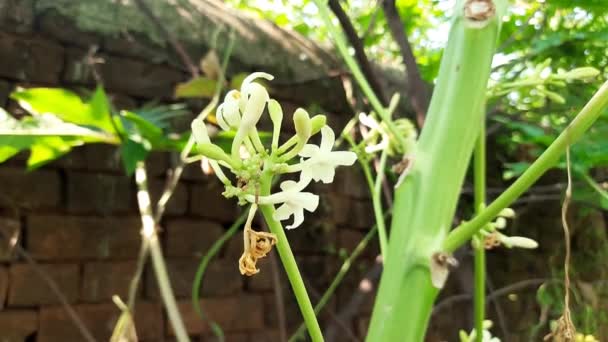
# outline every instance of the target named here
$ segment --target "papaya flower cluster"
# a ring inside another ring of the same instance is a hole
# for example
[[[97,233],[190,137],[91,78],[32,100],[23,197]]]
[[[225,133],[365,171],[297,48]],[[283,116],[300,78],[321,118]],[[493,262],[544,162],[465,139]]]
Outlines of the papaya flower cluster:
[[[299,108],[293,113],[293,122],[296,134],[280,145],[279,140],[283,118],[283,111],[279,103],[270,97],[266,88],[255,80],[260,79],[271,81],[274,77],[268,73],[256,72],[245,78],[240,89],[229,91],[216,111],[216,122],[223,131],[230,131],[234,133],[230,151],[226,152],[210,140],[204,118],[197,118],[192,123],[192,130],[199,152],[209,160],[209,164],[216,175],[225,185],[224,197],[237,197],[241,206],[250,203],[256,205],[270,205],[277,206],[272,217],[278,221],[293,220],[285,228],[290,229],[298,227],[304,222],[304,211],[313,212],[318,208],[319,196],[304,189],[312,182],[332,183],[335,176],[335,169],[339,166],[350,166],[356,161],[356,153],[344,151],[332,151],[335,140],[335,133],[326,123],[326,118],[323,114],[310,117],[306,110]],[[257,126],[266,111],[273,125],[272,139],[269,146],[265,145],[260,137]],[[285,180],[279,184],[280,191],[269,194],[260,194],[261,187],[275,177],[283,174],[296,174],[296,180]],[[321,135],[320,145],[309,143],[310,138],[318,133]],[[256,263],[249,262],[248,273],[253,273],[251,265]],[[231,172],[233,177],[226,176],[225,169]]]
[[[486,228],[481,231],[481,235],[484,237],[483,242],[485,249],[491,249],[503,245],[508,248],[515,248],[534,249],[538,247],[538,243],[534,240],[526,237],[518,236],[508,236],[500,232],[502,230],[507,227],[507,219],[511,219],[515,217],[515,213],[513,209],[509,208],[504,208],[499,214],[495,221],[488,224]]]

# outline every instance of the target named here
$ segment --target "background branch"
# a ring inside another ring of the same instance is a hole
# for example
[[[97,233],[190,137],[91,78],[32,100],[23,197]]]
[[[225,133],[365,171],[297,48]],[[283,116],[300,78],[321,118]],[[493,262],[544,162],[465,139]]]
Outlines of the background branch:
[[[426,83],[421,77],[414,54],[406,34],[400,17],[395,4],[395,0],[383,0],[382,5],[387,22],[393,38],[400,48],[402,58],[406,68],[407,78],[407,93],[413,108],[416,114],[416,120],[419,127],[422,127],[430,99],[430,92]]]
[[[369,82],[371,87],[378,97],[384,106],[388,106],[388,98],[373,69],[365,52],[363,42],[359,37],[352,23],[340,4],[339,0],[330,0],[328,3],[329,7],[338,19],[350,44],[353,48],[355,53],[355,57],[363,73]]]

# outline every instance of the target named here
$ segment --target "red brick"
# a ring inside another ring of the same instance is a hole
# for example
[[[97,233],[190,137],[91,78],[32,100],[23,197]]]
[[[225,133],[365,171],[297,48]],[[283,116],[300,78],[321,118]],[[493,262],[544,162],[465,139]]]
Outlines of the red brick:
[[[105,63],[98,65],[99,73],[104,80],[104,84],[110,92],[115,92],[122,93],[126,95],[147,98],[169,98],[173,92],[174,87],[178,82],[182,81],[186,78],[184,74],[177,70],[161,65],[146,63],[135,59],[111,56],[100,54],[99,57],[104,58]],[[67,59],[64,77],[65,82],[83,84],[94,84],[94,79],[91,73],[83,73],[83,69],[86,65],[84,58],[87,52],[87,50],[69,49],[67,53]]]
[[[0,266],[0,309],[1,311],[4,307],[6,299],[9,279],[8,278],[8,271],[6,267],[2,266]]]
[[[38,328],[38,312],[33,310],[5,310],[0,312],[0,330],[1,334],[0,341],[5,342],[22,342],[27,341],[30,336],[34,335]]]
[[[99,46],[101,42],[100,37],[96,34],[79,29],[74,23],[74,19],[67,18],[61,15],[56,10],[52,9],[43,12],[37,19],[39,30],[45,34],[64,44],[82,47],[87,49],[92,46]]]
[[[74,149],[67,155],[58,160],[59,165],[70,170],[99,171],[122,172],[121,158],[119,149],[115,146],[104,144],[87,144]]]
[[[198,216],[215,220],[224,223],[231,223],[236,219],[238,212],[238,208],[235,199],[227,199],[222,194],[224,188],[219,181],[214,181],[204,184],[191,185],[190,189],[191,191],[190,206],[190,212]]]
[[[2,62],[0,65],[0,76],[13,79],[32,82],[38,82],[48,84],[58,84],[61,70],[63,66],[64,52],[61,46],[51,43],[47,40],[27,37],[10,35],[5,33],[0,33],[0,59]]]
[[[367,231],[362,231],[343,228],[337,229],[338,241],[337,245],[338,249],[343,249],[349,256],[359,244],[363,240],[367,233]],[[377,238],[377,233],[375,236],[370,239],[361,255],[370,258],[375,258],[379,253],[379,244]]]
[[[11,208],[19,207],[28,209],[43,208],[54,208],[59,206],[60,202],[60,181],[58,173],[54,171],[44,170],[39,170],[27,173],[24,169],[0,168],[0,177],[2,189],[2,196],[0,196],[0,207]]]
[[[370,317],[368,316],[364,316],[357,318],[357,329],[358,335],[361,339],[365,339],[366,335],[367,335],[368,327],[370,323]]]
[[[203,310],[210,318],[220,325],[225,332],[246,332],[260,330],[264,328],[263,310],[262,296],[246,295],[236,297],[216,298],[203,299],[201,302]],[[186,326],[188,333],[195,335],[201,334],[208,335],[212,333],[207,323],[200,319],[194,310],[190,301],[179,302],[178,305]]]
[[[263,330],[265,331],[250,333],[249,336],[249,341],[254,342],[271,342],[280,341],[280,335],[278,331],[274,330]]]
[[[181,215],[185,214],[188,209],[188,194],[186,186],[182,183],[178,183],[166,207],[165,214],[172,215]],[[151,197],[152,202],[155,206],[162,194],[165,188],[166,180],[154,179],[149,182],[149,189]]]
[[[259,261],[257,265],[260,270],[260,272],[252,276],[247,278],[248,289],[254,291],[272,291],[274,288],[273,273],[273,269],[270,257],[278,258],[275,252],[271,252],[275,255],[274,256],[270,255],[263,259]]]
[[[84,269],[81,296],[81,301],[92,302],[111,301],[112,295],[117,295],[126,301],[128,297],[129,287],[132,278],[135,273],[137,261],[125,261],[123,262],[102,263],[98,262],[85,264]],[[140,291],[142,286],[139,284]]]
[[[141,225],[139,217],[92,217],[45,215],[32,215],[27,218],[28,228],[26,238],[28,249],[35,258],[45,260],[92,259],[114,259],[135,258],[138,254],[141,241],[140,229]]]
[[[332,183],[332,187],[336,193],[349,197],[359,199],[370,199],[371,195],[365,178],[361,169],[357,167],[339,167],[336,171],[335,181]]]
[[[0,81],[0,106],[4,108],[5,108],[8,101],[8,97],[12,90],[12,85],[9,83],[4,81]]]
[[[61,302],[33,267],[27,264],[14,264],[10,266],[9,275],[10,283],[8,297],[8,306],[28,306],[54,304]],[[39,264],[37,267],[55,281],[57,287],[69,302],[74,302],[78,299],[79,271],[78,265],[68,264]]]
[[[116,176],[99,174],[76,172],[68,172],[67,193],[67,207],[70,212],[79,213],[92,213],[104,215],[111,213],[137,212],[134,185],[131,180],[125,176]]]
[[[224,337],[224,342],[258,342],[258,340],[250,340],[248,334],[244,333],[229,333],[231,334],[226,334]],[[204,342],[217,342],[218,338],[214,335],[208,335],[204,336],[201,336],[199,340],[197,341]],[[279,340],[274,340],[277,341]]]
[[[208,264],[202,283],[201,297],[235,294],[242,290],[243,284],[242,275],[238,272],[238,263],[230,263],[222,259],[214,259]],[[201,259],[187,258],[189,259],[167,259],[167,266],[172,286],[176,297],[185,298],[191,297],[193,281]],[[147,280],[148,294],[155,298],[159,298],[154,271],[151,268],[147,273]]]
[[[16,238],[18,239],[17,243],[20,244],[21,237],[20,234],[20,222],[14,219],[4,218],[0,218],[0,261],[7,261],[12,260],[15,256],[15,248],[11,246],[11,242],[6,239],[11,239]]]
[[[48,307],[42,307],[40,311],[40,327],[37,342],[76,341],[83,341],[80,333],[62,307],[56,306],[50,306]],[[76,312],[95,338],[100,341],[105,341],[109,340],[117,320],[122,312],[113,304],[85,304],[73,306]],[[135,324],[138,336],[141,340],[153,340],[158,341],[163,332],[163,324],[161,308],[160,304],[150,303],[145,302],[136,304],[135,313]]]
[[[212,245],[224,232],[223,227],[219,224],[214,222],[203,220],[198,220],[178,219],[168,221],[165,226],[166,241],[167,255],[171,257],[185,257],[200,256],[206,253]]]

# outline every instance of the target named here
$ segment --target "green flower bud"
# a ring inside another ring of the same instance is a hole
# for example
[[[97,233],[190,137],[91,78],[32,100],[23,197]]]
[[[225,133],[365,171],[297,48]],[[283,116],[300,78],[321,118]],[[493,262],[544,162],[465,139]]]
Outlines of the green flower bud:
[[[319,114],[311,118],[311,124],[312,126],[311,135],[314,135],[320,131],[322,127],[326,125],[327,120],[325,115]]]
[[[308,113],[303,108],[298,108],[295,112],[293,116],[294,125],[296,133],[296,135],[300,141],[299,144],[305,144],[311,136],[312,130],[312,125],[311,120]]]
[[[507,218],[514,218],[515,216],[515,211],[511,208],[503,208],[498,215],[499,216]]]
[[[272,149],[273,151],[277,149],[280,132],[283,116],[283,112],[281,106],[276,100],[272,99],[268,103],[268,109],[273,126]]]
[[[599,70],[592,67],[579,67],[581,68],[576,68],[570,71],[566,72],[563,76],[565,79],[576,80],[589,80],[595,78],[600,74]]]
[[[202,155],[212,160],[223,161],[229,165],[234,169],[238,168],[239,163],[226,154],[220,147],[212,143],[205,142],[203,143],[198,143],[198,148]]]
[[[544,94],[546,95],[546,97],[559,104],[563,104],[567,102],[566,101],[560,94],[544,89],[541,90],[540,87],[538,90]]]

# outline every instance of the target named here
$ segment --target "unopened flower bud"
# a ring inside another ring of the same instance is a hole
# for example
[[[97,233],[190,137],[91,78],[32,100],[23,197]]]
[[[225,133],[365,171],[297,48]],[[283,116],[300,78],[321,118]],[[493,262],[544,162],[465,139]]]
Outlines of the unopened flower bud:
[[[499,216],[507,218],[514,218],[515,216],[515,211],[511,208],[503,208],[498,215]]]
[[[191,128],[195,139],[198,144],[207,143],[211,142],[210,141],[210,140],[206,126],[203,120],[201,119],[195,119],[191,124]]]
[[[518,236],[501,236],[500,241],[506,246],[510,248],[513,247],[529,249],[534,249],[538,247],[538,243],[534,240],[529,238]]]
[[[201,143],[198,143],[198,148],[201,154],[212,160],[223,161],[225,162],[233,168],[235,168],[238,166],[235,160],[231,158],[218,146],[209,142],[205,142]]]
[[[498,217],[494,223],[495,228],[498,229],[504,229],[506,226],[507,222],[505,218],[503,217]]]
[[[303,108],[298,108],[294,113],[293,117],[294,125],[297,137],[300,141],[300,145],[306,143],[310,137],[312,132],[312,125],[311,120],[308,113]]]
[[[321,130],[321,128],[325,126],[327,120],[325,115],[318,114],[311,118],[311,124],[312,128],[311,131],[311,135],[315,135],[317,133]]]
[[[272,150],[275,150],[278,146],[278,142],[283,116],[283,112],[281,106],[276,100],[272,99],[268,103],[268,109],[273,126]]]
[[[574,79],[579,80],[587,80],[592,79],[596,77],[600,74],[599,70],[592,67],[579,67],[581,68],[576,68],[564,74],[564,78],[574,80]]]

